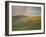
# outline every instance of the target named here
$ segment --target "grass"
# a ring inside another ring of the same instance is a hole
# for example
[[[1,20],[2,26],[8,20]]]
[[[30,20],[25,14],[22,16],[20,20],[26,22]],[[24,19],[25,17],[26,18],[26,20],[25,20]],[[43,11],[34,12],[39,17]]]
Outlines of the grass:
[[[25,30],[37,30],[41,29],[41,18],[40,17],[42,16],[26,16],[22,17],[24,16],[20,17],[13,16],[12,19],[12,30],[14,31]],[[32,21],[32,24],[29,25],[29,24],[22,26],[16,26],[16,22],[27,22],[28,21]]]

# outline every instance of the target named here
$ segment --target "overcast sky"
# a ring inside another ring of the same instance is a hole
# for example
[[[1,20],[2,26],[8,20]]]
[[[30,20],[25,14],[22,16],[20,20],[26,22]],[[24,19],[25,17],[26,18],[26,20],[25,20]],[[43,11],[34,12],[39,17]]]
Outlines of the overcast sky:
[[[40,15],[41,13],[41,8],[39,7],[35,7],[23,6],[12,6],[12,16],[24,15]]]

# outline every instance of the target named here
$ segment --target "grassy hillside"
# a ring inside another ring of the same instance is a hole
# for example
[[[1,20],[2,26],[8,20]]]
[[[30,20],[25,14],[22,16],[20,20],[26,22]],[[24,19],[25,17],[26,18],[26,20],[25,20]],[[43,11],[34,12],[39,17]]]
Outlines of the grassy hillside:
[[[12,29],[13,31],[24,30],[36,30],[41,29],[41,18],[40,17],[42,16],[12,16]]]

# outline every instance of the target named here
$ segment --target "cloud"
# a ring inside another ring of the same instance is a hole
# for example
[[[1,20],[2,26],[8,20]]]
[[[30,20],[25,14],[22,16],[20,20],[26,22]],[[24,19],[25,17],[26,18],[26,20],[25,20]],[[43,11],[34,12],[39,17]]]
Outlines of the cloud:
[[[26,16],[31,15],[29,16],[34,15],[41,15],[41,8],[39,7],[31,7],[27,6],[29,7],[25,6],[12,6],[12,16],[15,16],[22,15]]]

